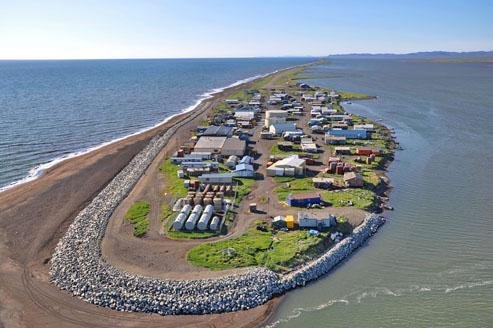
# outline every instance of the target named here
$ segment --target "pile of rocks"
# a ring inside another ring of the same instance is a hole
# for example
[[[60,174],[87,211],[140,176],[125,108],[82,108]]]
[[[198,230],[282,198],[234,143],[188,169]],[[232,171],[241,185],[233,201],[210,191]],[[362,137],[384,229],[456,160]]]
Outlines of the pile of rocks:
[[[100,192],[86,208],[79,213],[63,238],[59,241],[51,260],[51,275],[53,283],[88,302],[122,311],[156,312],[162,315],[220,313],[248,309],[264,303],[274,296],[306,283],[326,273],[365,241],[384,222],[384,218],[374,215],[368,216],[362,225],[355,230],[353,234],[339,243],[320,258],[287,275],[282,276],[264,268],[252,268],[242,273],[215,279],[185,280],[161,280],[129,274],[118,269],[105,262],[101,255],[101,243],[110,217],[114,210],[132,189],[147,168],[175,131],[201,113],[197,111],[163,134],[152,139],[148,145]]]

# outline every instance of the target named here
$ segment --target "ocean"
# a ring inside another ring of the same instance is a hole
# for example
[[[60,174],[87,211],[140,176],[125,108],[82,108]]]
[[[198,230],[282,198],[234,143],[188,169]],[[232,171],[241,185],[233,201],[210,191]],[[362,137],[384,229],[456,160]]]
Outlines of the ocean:
[[[396,136],[404,150],[398,151],[389,171],[393,189],[390,194],[391,204],[396,210],[386,213],[391,219],[366,245],[326,277],[303,288],[290,292],[269,324],[273,327],[493,327],[493,172],[490,167],[493,162],[493,64],[458,64],[376,59],[334,59],[328,64],[311,68],[306,75],[319,77],[308,81],[313,84],[376,95],[377,100],[354,102],[346,105],[346,110],[376,119],[395,129]]]
[[[0,61],[0,190],[4,190],[16,184],[31,180],[40,175],[42,171],[64,159],[76,156],[116,140],[152,127],[174,115],[193,108],[201,100],[225,87],[259,75],[296,65],[311,62],[313,58],[253,58],[249,59],[159,59],[137,60],[78,60],[56,61]]]

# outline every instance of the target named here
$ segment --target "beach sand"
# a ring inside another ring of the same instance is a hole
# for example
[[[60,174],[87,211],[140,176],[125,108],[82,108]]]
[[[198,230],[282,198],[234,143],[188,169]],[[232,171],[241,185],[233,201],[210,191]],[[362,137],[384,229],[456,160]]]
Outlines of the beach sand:
[[[78,327],[82,326],[91,327],[170,327],[174,326],[187,327],[251,327],[261,325],[275,309],[282,298],[276,298],[259,307],[250,310],[224,314],[196,316],[169,316],[165,317],[154,314],[132,313],[123,313],[86,303],[59,289],[49,282],[49,260],[55,246],[79,211],[143,148],[152,137],[178,121],[188,114],[184,113],[153,129],[106,146],[81,156],[64,161],[49,169],[38,179],[15,187],[0,194],[0,326],[13,327]],[[203,112],[192,124],[199,125],[213,105],[228,95],[249,86],[250,82],[223,91],[202,102],[195,110]],[[179,144],[190,131],[184,128],[177,132],[171,143]]]

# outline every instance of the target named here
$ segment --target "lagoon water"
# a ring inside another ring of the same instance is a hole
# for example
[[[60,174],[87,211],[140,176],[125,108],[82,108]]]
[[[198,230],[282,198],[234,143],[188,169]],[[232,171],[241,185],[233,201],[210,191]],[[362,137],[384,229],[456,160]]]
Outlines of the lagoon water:
[[[45,167],[62,157],[72,156],[77,153],[152,126],[196,103],[203,96],[215,89],[224,87],[241,80],[291,66],[312,61],[310,58],[253,58],[249,59],[181,59],[123,60],[51,61],[0,61],[0,189],[19,180],[34,177]]]
[[[362,249],[326,277],[306,287],[289,293],[269,325],[277,327],[493,327],[493,169],[493,64],[454,64],[415,62],[396,60],[336,59],[325,65],[314,68],[306,74],[321,77],[307,82],[325,86],[377,95],[379,99],[349,104],[347,110],[382,121],[395,129],[397,138],[404,150],[398,151],[389,173],[394,188],[390,195],[395,211],[387,213],[392,219]]]

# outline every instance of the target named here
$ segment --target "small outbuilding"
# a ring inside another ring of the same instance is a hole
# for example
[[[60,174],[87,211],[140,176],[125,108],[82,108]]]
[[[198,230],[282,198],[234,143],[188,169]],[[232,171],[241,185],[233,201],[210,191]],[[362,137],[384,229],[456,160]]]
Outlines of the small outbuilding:
[[[312,192],[310,193],[292,194],[288,195],[287,200],[287,202],[289,206],[298,207],[306,207],[314,205],[320,205],[321,203],[321,198],[320,193]]]
[[[345,172],[343,177],[346,187],[362,187],[364,182],[363,180],[363,176],[360,174],[356,172]]]

